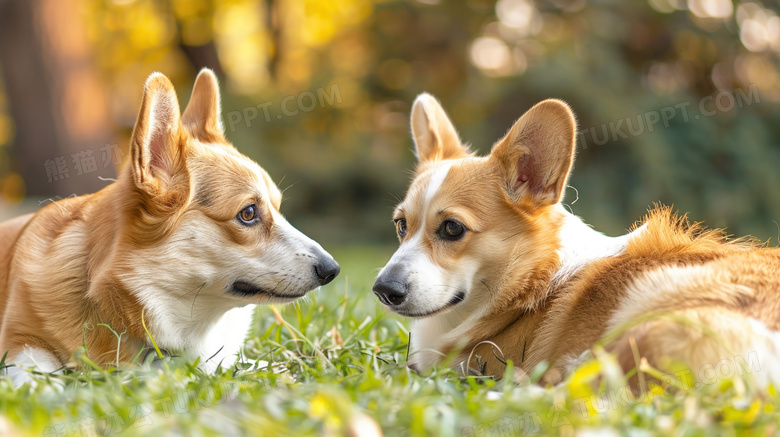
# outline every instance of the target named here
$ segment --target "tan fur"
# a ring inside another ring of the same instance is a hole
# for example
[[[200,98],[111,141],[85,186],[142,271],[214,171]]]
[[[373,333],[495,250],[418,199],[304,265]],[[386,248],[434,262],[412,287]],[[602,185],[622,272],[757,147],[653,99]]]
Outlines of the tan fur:
[[[215,75],[206,69],[197,78],[190,104],[180,118],[177,97],[169,80],[160,74],[153,74],[146,82],[142,104],[131,141],[131,154],[116,182],[96,193],[50,203],[36,213],[0,224],[0,354],[8,350],[10,359],[29,347],[45,350],[62,364],[68,363],[75,350],[84,345],[91,360],[101,365],[118,359],[129,363],[149,342],[140,317],[145,310],[145,322],[160,343],[172,337],[171,326],[194,336],[203,335],[227,309],[274,300],[263,296],[251,299],[229,295],[224,286],[238,277],[221,278],[220,250],[234,259],[255,259],[279,241],[291,239],[279,234],[292,226],[279,227],[281,194],[265,171],[232,147],[223,136],[219,116],[219,95]],[[279,271],[259,272],[255,276],[276,275],[288,286],[276,294],[307,292],[312,287],[287,265]],[[206,284],[183,274],[184,264],[220,280],[208,285],[215,290],[211,295],[201,291]],[[236,214],[249,204],[256,204],[260,222],[250,227],[237,223]],[[175,315],[160,313],[159,302],[182,307],[186,323],[165,318]],[[288,256],[301,260],[301,270],[313,276],[312,255],[302,250]],[[154,290],[155,281],[175,281],[181,279],[181,289]],[[149,257],[159,255],[173,263],[161,266]],[[106,324],[122,335],[121,348],[114,333],[99,324]],[[317,244],[307,239],[312,251],[322,251]],[[237,271],[251,274],[250,267],[236,266]],[[197,247],[209,240],[211,247]]]
[[[411,334],[419,336],[432,329],[439,329],[441,357],[460,349],[459,362],[477,354],[486,374],[500,376],[506,366],[494,356],[485,340],[497,345],[504,357],[528,373],[543,361],[553,365],[544,381],[555,383],[565,376],[569,365],[611,331],[617,334],[603,346],[615,353],[627,372],[637,364],[630,342],[638,344],[640,356],[661,367],[675,360],[699,367],[758,348],[779,354],[773,331],[780,331],[780,249],[765,248],[750,239],[730,240],[720,230],[708,230],[674,214],[669,208],[657,207],[647,214],[640,229],[627,236],[620,253],[590,260],[566,273],[560,253],[568,244],[560,238],[569,215],[559,204],[573,163],[575,122],[569,107],[553,99],[540,103],[519,119],[503,140],[495,144],[489,157],[473,158],[464,146],[458,154],[451,145],[432,146],[427,138],[458,138],[436,101],[428,96],[416,102],[412,115],[412,129],[421,162],[406,197],[396,210],[395,219],[405,219],[409,231],[402,244],[422,232],[424,256],[445,275],[478,265],[470,282],[450,287],[470,290],[465,300],[415,324]],[[452,217],[464,224],[469,231],[458,241],[444,241],[435,232],[440,223]],[[447,165],[447,175],[430,200],[432,174]],[[431,360],[414,356],[427,351],[412,351],[409,365],[417,368]],[[435,114],[435,123],[425,124],[420,112]],[[443,127],[445,132],[438,135],[419,134]],[[468,367],[481,370],[476,359]],[[630,324],[649,316],[648,321]],[[424,222],[428,229],[417,229]]]

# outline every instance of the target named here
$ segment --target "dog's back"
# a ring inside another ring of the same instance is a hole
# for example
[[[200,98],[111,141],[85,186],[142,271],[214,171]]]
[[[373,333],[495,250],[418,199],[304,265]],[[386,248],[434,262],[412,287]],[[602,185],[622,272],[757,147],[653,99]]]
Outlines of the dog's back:
[[[10,262],[12,258],[14,245],[23,231],[34,215],[34,213],[30,213],[0,223],[0,318],[4,314],[7,297],[8,287],[7,285],[10,267]],[[0,325],[2,323],[2,319],[0,319]]]
[[[777,345],[780,328],[780,249],[767,247],[752,239],[729,240],[720,230],[707,230],[698,224],[688,225],[687,220],[674,215],[669,208],[659,208],[649,214],[644,226],[629,241],[623,253],[597,261],[585,266],[553,292],[552,309],[538,330],[526,366],[530,370],[541,361],[555,362],[558,366],[550,376],[550,382],[557,382],[581,362],[581,354],[602,338],[607,349],[615,353],[622,367],[627,371],[639,365],[638,354],[652,366],[668,369],[669,360],[685,363],[698,379],[706,379],[706,373],[717,364],[735,373],[751,371],[744,364],[768,368],[755,377],[764,385],[780,379],[780,370],[773,367],[780,355]]]

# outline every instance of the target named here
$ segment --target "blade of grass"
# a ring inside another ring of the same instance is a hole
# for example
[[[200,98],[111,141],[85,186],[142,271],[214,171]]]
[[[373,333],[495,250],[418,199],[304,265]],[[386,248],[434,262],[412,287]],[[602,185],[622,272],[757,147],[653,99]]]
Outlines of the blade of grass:
[[[143,308],[141,316],[143,329],[149,338],[156,352],[159,359],[163,359],[165,357],[164,356],[161,351],[146,325],[144,316],[145,308]]]

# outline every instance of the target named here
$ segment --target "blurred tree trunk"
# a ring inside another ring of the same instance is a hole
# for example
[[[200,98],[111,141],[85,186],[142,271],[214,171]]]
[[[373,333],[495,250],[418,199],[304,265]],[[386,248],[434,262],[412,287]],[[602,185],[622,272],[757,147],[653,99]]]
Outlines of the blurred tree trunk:
[[[269,32],[272,46],[272,52],[269,61],[269,73],[272,80],[276,80],[278,75],[278,67],[281,56],[281,50],[282,30],[280,25],[279,8],[278,0],[268,0],[265,2],[266,8],[265,16],[266,18],[266,26]]]
[[[192,46],[181,43],[179,46],[180,48],[196,71],[196,72],[205,67],[212,69],[218,77],[224,77],[224,72],[220,63],[216,47],[216,46],[213,41],[201,46]]]
[[[76,0],[0,0],[0,64],[10,107],[10,112],[15,124],[15,138],[13,142],[13,153],[24,181],[28,195],[41,196],[82,194],[94,191],[105,185],[97,176],[109,177],[115,174],[114,165],[104,165],[101,153],[113,141],[106,93],[92,63],[90,48],[84,31],[85,27]],[[79,157],[93,156],[98,168],[83,166]],[[60,165],[54,178],[50,164],[57,160]]]

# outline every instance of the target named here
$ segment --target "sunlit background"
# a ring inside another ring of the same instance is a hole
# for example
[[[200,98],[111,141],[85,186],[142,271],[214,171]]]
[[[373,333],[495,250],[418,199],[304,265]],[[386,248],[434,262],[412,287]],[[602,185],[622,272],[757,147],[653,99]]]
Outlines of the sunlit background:
[[[780,22],[777,11],[759,2],[720,0],[499,0],[438,1],[304,0],[0,0],[0,218],[35,208],[45,199],[93,192],[108,184],[124,154],[140,103],[144,79],[153,71],[161,71],[173,81],[184,106],[199,68],[212,67],[221,79],[226,136],[242,151],[259,162],[286,191],[283,211],[294,224],[325,245],[390,244],[395,240],[390,215],[397,196],[403,196],[414,161],[408,125],[409,106],[419,92],[428,91],[439,97],[466,142],[484,154],[524,111],[541,99],[555,97],[568,101],[577,113],[581,131],[575,173],[566,199],[575,213],[609,234],[621,233],[655,201],[670,204],[711,225],[777,242],[780,217]]]

